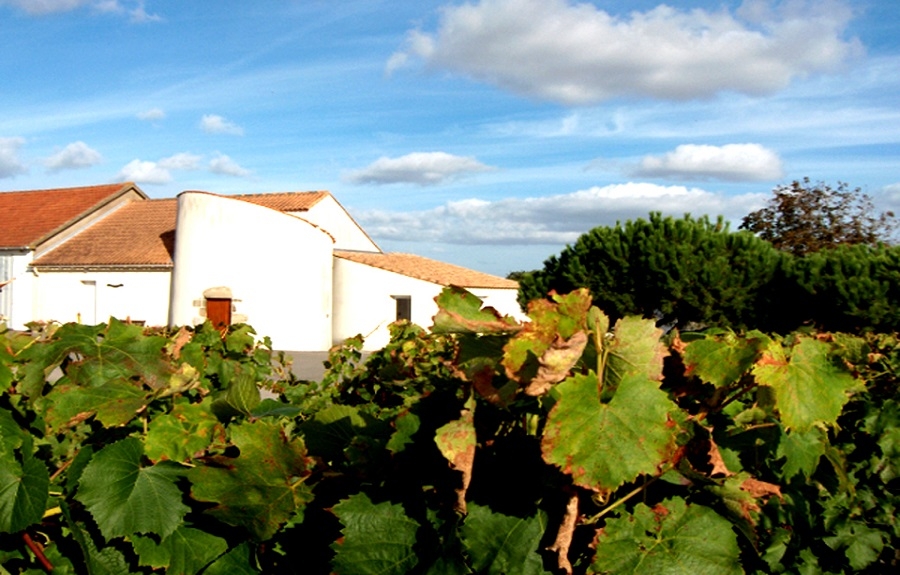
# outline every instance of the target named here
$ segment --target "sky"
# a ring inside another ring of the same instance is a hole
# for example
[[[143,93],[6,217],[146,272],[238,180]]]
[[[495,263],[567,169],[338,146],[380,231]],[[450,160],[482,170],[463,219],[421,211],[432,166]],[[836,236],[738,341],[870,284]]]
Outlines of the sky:
[[[230,194],[328,189],[385,251],[410,252],[499,275],[536,268],[590,229],[650,214],[725,216],[735,229],[744,215],[763,206],[774,188],[806,177],[833,185],[844,181],[870,195],[879,209],[900,211],[900,8],[898,0],[672,0],[668,1],[450,0],[0,0],[0,191],[10,191],[134,181],[151,198],[173,197],[185,189]]]

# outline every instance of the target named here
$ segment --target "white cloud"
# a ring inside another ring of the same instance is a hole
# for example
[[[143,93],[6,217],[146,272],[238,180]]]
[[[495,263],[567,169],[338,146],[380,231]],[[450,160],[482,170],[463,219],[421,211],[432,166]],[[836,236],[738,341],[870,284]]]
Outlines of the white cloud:
[[[85,168],[93,166],[101,163],[103,159],[100,153],[81,141],[77,141],[69,144],[60,151],[45,159],[44,164],[46,168],[49,172],[56,172],[64,170]]]
[[[716,180],[738,182],[775,180],[783,177],[782,161],[776,153],[758,144],[748,143],[719,146],[686,144],[677,146],[675,150],[660,156],[645,156],[634,173],[635,176],[701,180]]]
[[[250,171],[242,167],[227,155],[219,153],[209,162],[209,168],[210,172],[217,174],[238,177],[245,177],[250,175]]]
[[[158,165],[162,168],[168,170],[179,170],[184,171],[197,170],[202,159],[202,156],[188,153],[179,153],[172,156],[159,160]]]
[[[221,116],[213,114],[203,115],[200,124],[201,129],[207,133],[221,134],[240,135],[244,134],[243,128],[237,125]]]
[[[137,118],[144,121],[156,121],[164,119],[166,116],[165,112],[159,108],[152,108],[145,111],[141,112],[137,114]]]
[[[27,172],[27,167],[20,159],[18,154],[21,147],[26,141],[20,137],[0,137],[0,178],[8,178]]]
[[[859,41],[842,37],[852,14],[844,0],[800,0],[772,5],[753,0],[737,11],[680,10],[663,4],[646,12],[633,11],[626,16],[611,15],[591,4],[564,0],[485,0],[445,8],[436,32],[410,31],[405,47],[390,58],[385,69],[390,73],[417,57],[432,69],[447,69],[525,95],[575,105],[590,104],[616,97],[635,96],[679,100],[705,98],[726,90],[755,95],[771,93],[788,85],[796,77],[834,69],[862,49]]]
[[[442,152],[417,152],[394,158],[382,157],[365,168],[350,173],[344,178],[352,183],[389,184],[404,183],[425,186],[435,185],[476,173],[490,171],[495,169],[478,161],[473,157],[458,156]]]
[[[117,177],[120,181],[130,181],[142,184],[166,184],[171,182],[173,178],[169,170],[160,166],[158,162],[146,161],[135,159],[122,168]]]
[[[730,196],[701,189],[678,186],[662,186],[650,183],[632,182],[587,189],[568,194],[526,199],[511,198],[495,201],[472,199],[451,202],[427,211],[410,212],[364,211],[357,214],[360,223],[376,239],[403,241],[413,237],[423,241],[457,244],[551,244],[560,245],[574,242],[582,234],[595,227],[638,218],[646,218],[652,210],[679,217],[688,212],[697,217],[706,214],[712,216],[723,215],[730,220],[735,220],[750,212],[763,206],[769,195],[765,193]]]
[[[180,153],[155,161],[133,160],[123,167],[117,176],[120,181],[131,181],[143,184],[166,184],[173,181],[172,171],[190,171],[199,169],[202,156],[186,153]]]

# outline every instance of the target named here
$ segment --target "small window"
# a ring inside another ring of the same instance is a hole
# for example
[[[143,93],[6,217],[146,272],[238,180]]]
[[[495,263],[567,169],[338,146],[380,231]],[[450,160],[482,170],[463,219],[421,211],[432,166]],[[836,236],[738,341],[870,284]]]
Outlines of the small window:
[[[411,296],[392,296],[396,303],[396,320],[398,321],[402,320],[411,321]]]

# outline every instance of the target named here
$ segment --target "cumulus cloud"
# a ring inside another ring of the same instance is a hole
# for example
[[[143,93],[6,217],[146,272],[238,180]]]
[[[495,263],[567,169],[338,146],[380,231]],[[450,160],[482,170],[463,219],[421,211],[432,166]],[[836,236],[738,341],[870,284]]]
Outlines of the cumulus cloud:
[[[0,0],[0,6],[7,5],[16,7],[31,15],[38,16],[71,11],[84,6],[88,6],[96,12],[105,13],[116,13],[127,14],[132,22],[145,22],[162,20],[159,16],[147,13],[145,9],[143,0],[129,1],[123,3],[118,0]]]
[[[200,123],[201,128],[205,133],[219,134],[240,135],[244,134],[243,128],[239,126],[219,115],[209,114],[203,116]]]
[[[250,171],[242,167],[229,156],[219,153],[209,161],[209,171],[216,174],[238,177],[245,177],[250,175]]]
[[[800,0],[773,5],[761,0],[751,0],[735,11],[680,10],[663,4],[646,12],[634,11],[625,16],[613,15],[589,3],[566,0],[482,0],[444,8],[437,31],[411,30],[404,47],[390,58],[385,68],[389,74],[417,59],[432,69],[448,69],[520,94],[572,105],[586,105],[613,98],[634,96],[676,100],[706,98],[725,90],[755,95],[768,94],[787,86],[793,78],[834,69],[862,50],[860,41],[843,37],[853,12],[843,0]]]
[[[142,112],[137,113],[137,118],[144,121],[156,121],[164,119],[166,116],[165,112],[159,108],[152,108]]]
[[[44,164],[48,172],[57,172],[65,170],[85,168],[93,166],[101,163],[103,159],[100,153],[81,141],[68,144],[65,148],[45,159]]]
[[[430,210],[413,212],[364,211],[357,214],[358,221],[377,240],[407,240],[412,236],[426,241],[457,244],[504,244],[511,245],[572,243],[584,232],[601,225],[611,225],[631,219],[646,218],[652,210],[679,217],[688,212],[697,217],[705,214],[712,216],[723,215],[729,219],[735,219],[763,206],[769,195],[765,193],[730,196],[701,189],[678,186],[662,186],[650,183],[632,182],[585,189],[568,194],[526,199],[511,198],[495,201],[472,199],[451,202]]]
[[[736,182],[745,181],[765,181],[778,179],[783,176],[782,161],[776,153],[758,144],[746,143],[720,146],[687,144],[677,146],[675,150],[660,156],[646,156],[634,172],[634,176],[700,180],[716,180]]]
[[[365,183],[381,185],[401,183],[425,186],[435,185],[476,173],[490,171],[495,169],[478,161],[473,157],[458,156],[442,152],[417,152],[394,158],[382,157],[363,169],[351,172],[344,177],[347,181],[361,184]]]
[[[27,168],[23,162],[19,159],[19,151],[25,140],[20,137],[0,137],[0,178],[9,178],[26,172]]]
[[[148,161],[137,159],[133,160],[123,167],[117,176],[120,181],[132,181],[140,184],[157,185],[166,184],[173,181],[172,171],[190,171],[199,169],[202,156],[186,153],[180,153],[155,161]]]

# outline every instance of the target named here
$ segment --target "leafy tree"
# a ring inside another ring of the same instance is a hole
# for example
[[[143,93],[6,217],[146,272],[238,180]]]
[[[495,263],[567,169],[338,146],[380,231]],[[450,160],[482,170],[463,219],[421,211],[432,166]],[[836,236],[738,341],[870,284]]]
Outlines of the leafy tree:
[[[875,245],[888,242],[896,228],[893,212],[876,213],[871,198],[858,187],[851,189],[847,183],[839,182],[835,188],[823,182],[813,184],[807,177],[802,180],[775,188],[767,206],[744,217],[739,229],[752,231],[781,250],[801,255],[844,244],[858,244]]]
[[[771,327],[767,317],[775,321],[783,318],[783,282],[790,257],[749,233],[731,233],[721,216],[715,222],[706,217],[693,219],[689,215],[676,219],[652,212],[648,220],[640,219],[611,227],[598,227],[584,234],[572,245],[545,261],[544,268],[520,278],[519,303],[546,296],[552,290],[562,294],[586,286],[592,294],[594,304],[608,313],[614,320],[629,314],[658,318],[663,323],[675,322],[681,327],[694,323],[705,325]]]

